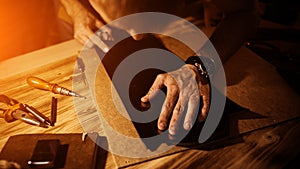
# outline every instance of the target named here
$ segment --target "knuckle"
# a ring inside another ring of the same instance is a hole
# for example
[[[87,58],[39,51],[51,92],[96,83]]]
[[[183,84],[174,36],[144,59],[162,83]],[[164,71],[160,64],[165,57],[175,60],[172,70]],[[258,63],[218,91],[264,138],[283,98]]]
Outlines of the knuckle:
[[[175,117],[173,116],[170,122],[170,126],[174,126],[177,122],[177,117]]]
[[[173,112],[174,112],[175,115],[178,115],[180,111],[180,107],[178,106],[176,107],[175,107]]]
[[[176,106],[173,111],[173,114],[176,116],[180,116],[181,114],[184,110],[184,106]]]
[[[76,33],[72,36],[77,39],[79,38],[79,35]]]
[[[158,74],[156,78],[160,80],[165,78],[166,75],[164,74]]]
[[[185,108],[184,106],[180,106],[180,112],[182,112],[186,109]]]
[[[190,97],[190,101],[194,103],[199,101],[200,100],[200,96],[197,94],[198,95],[193,95]]]
[[[168,102],[167,101],[164,105],[165,109],[170,110],[172,107],[172,103]]]
[[[179,91],[179,88],[176,86],[172,87],[169,89],[169,91],[171,96],[174,97],[178,97],[180,89]]]
[[[177,126],[177,122],[178,124],[179,119],[180,118],[176,117],[173,116],[170,122],[170,125],[168,126],[174,126],[176,129]]]
[[[164,115],[160,115],[158,120],[159,124],[161,122],[167,122],[167,117]]]
[[[160,122],[164,122],[167,123],[168,115],[166,113],[162,113],[162,115],[161,113],[158,120],[159,124]]]

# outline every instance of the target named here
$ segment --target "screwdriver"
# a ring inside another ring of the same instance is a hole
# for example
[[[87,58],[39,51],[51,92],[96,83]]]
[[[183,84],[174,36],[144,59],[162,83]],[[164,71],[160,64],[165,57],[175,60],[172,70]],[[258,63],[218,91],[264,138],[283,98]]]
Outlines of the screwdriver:
[[[50,91],[53,93],[58,94],[69,96],[71,96],[83,98],[87,98],[76,93],[75,92],[63,87],[58,85],[59,84],[53,84],[46,81],[37,77],[31,76],[27,78],[27,82],[29,85],[34,87],[38,89]]]

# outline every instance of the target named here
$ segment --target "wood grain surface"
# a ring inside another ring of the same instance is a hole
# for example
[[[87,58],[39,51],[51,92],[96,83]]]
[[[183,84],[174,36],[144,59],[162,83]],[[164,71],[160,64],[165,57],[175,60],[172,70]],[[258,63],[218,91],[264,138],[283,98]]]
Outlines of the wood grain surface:
[[[29,125],[24,123],[20,121],[16,121],[9,123],[5,123],[4,119],[0,119],[1,127],[1,148],[4,144],[9,136],[19,134],[42,133],[83,133],[82,129],[77,119],[76,114],[73,109],[73,98],[64,96],[56,95],[49,92],[36,89],[30,86],[26,82],[26,78],[30,76],[36,76],[46,80],[52,83],[56,83],[68,88],[72,89],[72,79],[75,56],[71,56],[58,62],[55,62],[45,66],[34,69],[34,71],[27,71],[17,75],[7,78],[0,80],[1,94],[4,94],[21,102],[32,106],[44,114],[49,117],[51,110],[51,100],[53,96],[58,98],[58,110],[57,122],[54,127],[50,127],[46,129],[39,127]],[[64,68],[69,67],[69,70]]]

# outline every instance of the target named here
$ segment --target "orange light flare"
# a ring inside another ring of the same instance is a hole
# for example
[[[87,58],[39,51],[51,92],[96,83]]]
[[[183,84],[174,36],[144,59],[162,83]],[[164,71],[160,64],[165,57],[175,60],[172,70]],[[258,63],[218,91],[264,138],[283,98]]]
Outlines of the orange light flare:
[[[57,11],[59,7],[59,2],[56,0],[25,0],[2,0],[0,3],[0,61],[39,49],[61,41],[58,34],[58,26]]]

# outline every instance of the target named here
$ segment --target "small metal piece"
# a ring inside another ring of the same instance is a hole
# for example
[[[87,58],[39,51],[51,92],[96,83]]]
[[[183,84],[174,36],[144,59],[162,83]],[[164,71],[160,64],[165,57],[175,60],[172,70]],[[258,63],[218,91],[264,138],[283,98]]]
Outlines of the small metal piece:
[[[24,108],[38,120],[43,123],[48,124],[46,125],[51,125],[51,121],[43,114],[34,108],[26,104],[24,104]]]
[[[78,94],[75,92],[63,87],[57,86],[56,85],[55,90],[56,92],[53,93],[69,96],[78,97],[86,99],[86,97],[84,96],[82,96]]]
[[[88,134],[89,133],[86,132],[82,133],[82,142],[84,142]]]
[[[86,99],[86,97],[78,94],[78,93],[71,91],[70,93],[69,91],[69,96],[72,96],[81,98]]]
[[[47,125],[35,119],[30,116],[29,115],[28,113],[18,109],[17,111],[16,109],[16,111],[12,113],[13,117],[26,123],[33,125],[42,127],[47,128]]]

